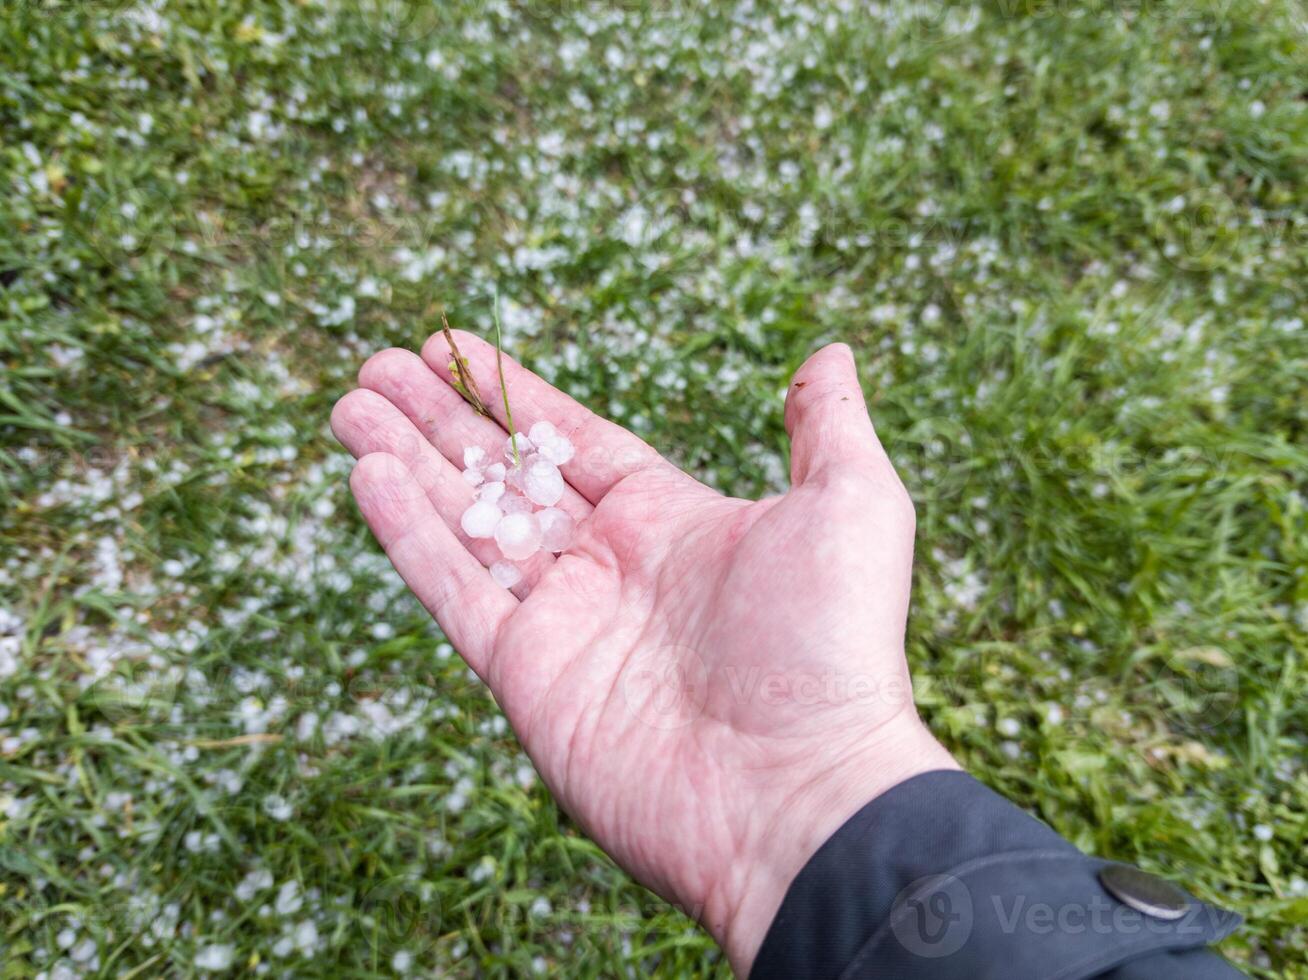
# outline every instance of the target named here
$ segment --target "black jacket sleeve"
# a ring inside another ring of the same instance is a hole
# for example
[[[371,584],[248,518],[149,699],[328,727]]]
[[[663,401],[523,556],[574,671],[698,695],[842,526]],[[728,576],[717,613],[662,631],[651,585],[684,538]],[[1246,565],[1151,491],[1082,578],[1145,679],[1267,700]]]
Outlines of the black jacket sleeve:
[[[1119,980],[1226,980],[1243,975],[1204,947],[1230,934],[1241,921],[1237,915],[1201,902],[1172,885],[1139,871],[1084,855],[1055,832],[963,772],[941,771],[915,776],[872,801],[850,819],[810,859],[790,887],[756,957],[750,980],[889,978],[896,980],[975,978],[1074,980],[1097,977]]]

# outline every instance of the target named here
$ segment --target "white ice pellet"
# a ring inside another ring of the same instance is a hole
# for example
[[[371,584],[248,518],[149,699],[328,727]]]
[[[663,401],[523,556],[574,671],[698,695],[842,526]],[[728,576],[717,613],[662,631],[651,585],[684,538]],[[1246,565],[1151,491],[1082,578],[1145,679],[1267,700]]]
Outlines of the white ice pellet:
[[[487,481],[497,482],[501,482],[505,479],[506,471],[506,467],[504,463],[500,462],[496,462],[485,467],[484,471],[484,475]]]
[[[539,551],[541,540],[540,527],[533,513],[514,513],[505,515],[496,525],[494,533],[495,539],[504,557],[510,560],[524,560]]]
[[[464,480],[472,487],[476,487],[483,483],[485,478],[483,473],[480,469],[470,468],[464,470],[462,474]]]
[[[529,437],[540,456],[558,465],[568,462],[574,454],[574,448],[566,436],[562,435],[552,423],[546,420],[540,420],[531,427]]]
[[[523,480],[523,488],[526,495],[532,502],[545,507],[551,507],[561,499],[564,491],[564,481],[556,465],[547,459],[539,459],[532,462],[526,470]]]
[[[509,589],[522,580],[522,573],[518,567],[509,561],[501,560],[493,563],[489,568],[490,575],[495,582],[504,588]]]
[[[554,425],[547,420],[541,420],[532,425],[527,435],[536,446],[540,446],[553,440],[558,436],[558,431]]]
[[[198,969],[208,972],[223,972],[229,969],[235,959],[235,950],[231,945],[223,944],[215,944],[202,947],[195,957],[194,964]]]
[[[506,492],[498,502],[500,508],[505,514],[522,513],[531,513],[533,509],[533,503],[519,492]]]
[[[478,500],[465,510],[461,517],[461,526],[468,536],[474,538],[490,538],[496,534],[497,526],[500,522],[503,515],[495,503],[483,500]]]
[[[571,460],[575,454],[575,450],[572,444],[566,437],[560,436],[539,446],[539,455],[553,463],[560,466]]]
[[[575,527],[572,517],[563,510],[553,507],[549,507],[537,512],[536,517],[541,530],[542,545],[545,550],[556,553],[566,550],[571,541]]]
[[[513,463],[515,459],[523,457],[530,453],[534,447],[530,439],[524,434],[519,432],[505,440],[504,454],[505,458],[509,463]],[[516,443],[516,457],[515,454],[515,441]]]
[[[479,469],[483,467],[487,455],[485,450],[479,446],[469,446],[464,449],[463,454],[463,459],[465,468],[470,469]]]
[[[506,491],[505,483],[497,481],[489,481],[482,484],[478,491],[478,500],[488,502],[493,504],[499,501]]]
[[[523,481],[526,469],[535,459],[535,456],[525,456],[522,460],[521,464],[508,468],[505,477],[505,481],[507,485],[521,490],[523,486]]]

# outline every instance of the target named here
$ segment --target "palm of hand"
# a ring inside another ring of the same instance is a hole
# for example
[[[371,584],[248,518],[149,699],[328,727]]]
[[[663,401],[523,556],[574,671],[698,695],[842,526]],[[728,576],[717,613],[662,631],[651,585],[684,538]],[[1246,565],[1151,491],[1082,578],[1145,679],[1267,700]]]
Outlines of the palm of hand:
[[[479,569],[485,546],[458,538],[457,514],[471,494],[446,458],[459,458],[458,439],[486,439],[488,424],[439,387],[449,354],[435,337],[424,352],[430,368],[413,356],[386,351],[360,373],[366,387],[342,400],[332,419],[339,437],[362,460],[353,482],[361,507],[400,571],[489,685],[544,779],[561,804],[620,865],[713,930],[739,969],[746,969],[784,888],[811,850],[847,815],[926,757],[946,765],[925,746],[912,706],[902,648],[912,550],[912,510],[872,432],[847,352],[828,347],[800,370],[788,401],[796,486],[785,495],[756,502],[725,498],[665,463],[634,437],[590,414],[514,364],[506,379],[517,417],[548,418],[573,435],[581,452],[563,471],[578,493],[564,503],[580,521],[573,545],[556,560],[533,559],[517,602]],[[491,390],[486,346],[463,334],[458,341],[485,390]]]

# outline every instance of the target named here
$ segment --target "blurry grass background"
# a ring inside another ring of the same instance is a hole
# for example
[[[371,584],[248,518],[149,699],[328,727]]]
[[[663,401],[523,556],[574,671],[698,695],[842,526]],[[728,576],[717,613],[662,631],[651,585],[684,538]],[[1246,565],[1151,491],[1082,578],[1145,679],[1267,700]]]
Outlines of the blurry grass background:
[[[302,976],[726,975],[706,935],[624,877],[555,810],[494,706],[378,554],[345,491],[349,462],[327,433],[327,413],[367,354],[390,344],[417,348],[443,305],[456,326],[487,331],[492,289],[505,296],[506,346],[533,368],[724,491],[751,495],[784,486],[783,386],[806,352],[833,338],[855,345],[880,434],[918,503],[920,540],[909,648],[924,717],[969,769],[1086,848],[1166,874],[1247,917],[1223,950],[1254,975],[1303,977],[1308,914],[1305,734],[1308,216],[1308,16],[1295,0],[880,2],[389,3],[382,0],[3,1],[0,36],[0,977],[183,976],[205,971]]]

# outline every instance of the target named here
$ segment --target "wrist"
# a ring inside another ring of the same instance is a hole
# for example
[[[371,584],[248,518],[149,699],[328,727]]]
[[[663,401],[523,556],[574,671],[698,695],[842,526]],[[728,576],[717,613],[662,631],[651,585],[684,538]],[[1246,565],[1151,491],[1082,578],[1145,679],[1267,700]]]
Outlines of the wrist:
[[[827,742],[811,754],[812,761],[789,787],[778,787],[748,840],[742,842],[723,881],[705,904],[705,923],[729,959],[736,976],[745,977],[791,883],[818,848],[864,805],[903,781],[929,771],[961,768],[911,711],[897,723],[842,743]]]

